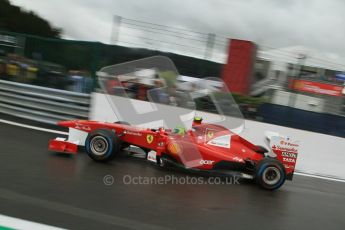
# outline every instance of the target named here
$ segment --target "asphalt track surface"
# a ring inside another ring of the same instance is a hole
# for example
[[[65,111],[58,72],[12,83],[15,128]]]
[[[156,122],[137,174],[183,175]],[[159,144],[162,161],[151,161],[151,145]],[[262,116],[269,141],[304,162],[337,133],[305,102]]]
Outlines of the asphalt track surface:
[[[259,189],[254,184],[243,182],[239,185],[212,185],[208,184],[180,185],[173,184],[159,185],[126,185],[123,181],[124,175],[148,177],[164,177],[171,175],[184,178],[184,173],[163,170],[136,159],[121,157],[107,164],[93,162],[87,155],[82,153],[75,156],[66,156],[52,153],[47,150],[47,141],[57,135],[0,123],[0,214],[70,229],[266,229],[345,229],[345,183],[300,176],[295,176],[294,182],[288,182],[278,191],[270,192]],[[105,185],[103,180],[106,175],[112,175],[115,180],[113,185]]]

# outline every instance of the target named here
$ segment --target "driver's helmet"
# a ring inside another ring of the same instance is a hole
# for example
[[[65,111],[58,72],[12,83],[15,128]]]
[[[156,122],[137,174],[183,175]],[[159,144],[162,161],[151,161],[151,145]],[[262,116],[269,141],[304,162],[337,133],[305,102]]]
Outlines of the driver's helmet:
[[[201,124],[203,119],[201,118],[203,117],[194,117],[193,124]]]

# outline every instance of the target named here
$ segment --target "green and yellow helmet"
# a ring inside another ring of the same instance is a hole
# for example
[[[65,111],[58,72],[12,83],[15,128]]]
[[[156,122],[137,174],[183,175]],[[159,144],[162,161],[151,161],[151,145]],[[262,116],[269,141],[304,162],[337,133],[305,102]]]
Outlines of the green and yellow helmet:
[[[203,117],[194,117],[194,121],[192,122],[199,124],[201,123],[203,119],[201,118]]]

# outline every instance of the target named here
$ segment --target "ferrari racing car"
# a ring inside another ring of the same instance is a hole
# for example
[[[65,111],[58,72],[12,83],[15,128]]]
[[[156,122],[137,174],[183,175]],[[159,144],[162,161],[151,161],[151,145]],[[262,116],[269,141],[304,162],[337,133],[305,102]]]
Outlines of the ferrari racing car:
[[[85,150],[89,157],[96,161],[104,162],[113,159],[121,150],[130,146],[137,146],[145,150],[147,160],[152,161],[156,164],[163,167],[167,165],[171,165],[195,171],[207,171],[210,173],[222,173],[225,175],[233,175],[248,179],[254,179],[263,189],[273,190],[277,189],[283,185],[286,180],[292,180],[296,162],[298,145],[293,143],[289,138],[277,136],[270,137],[271,151],[275,156],[268,156],[269,151],[263,147],[255,145],[246,140],[240,136],[219,125],[203,123],[201,118],[195,118],[191,130],[174,129],[174,130],[161,128],[155,129],[143,128],[132,126],[125,122],[108,123],[104,122],[80,120],[68,121],[62,121],[57,124],[86,133],[85,146]],[[78,150],[78,143],[73,143],[63,138],[57,138],[49,141],[49,149],[52,151],[76,154]]]

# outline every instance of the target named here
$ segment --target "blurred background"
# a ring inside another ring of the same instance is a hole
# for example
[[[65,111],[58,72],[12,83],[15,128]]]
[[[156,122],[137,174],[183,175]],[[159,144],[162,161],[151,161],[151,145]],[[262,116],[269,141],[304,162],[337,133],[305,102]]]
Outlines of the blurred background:
[[[106,66],[162,54],[172,59],[180,73],[178,80],[183,83],[192,83],[201,78],[214,77],[222,79],[227,87],[232,93],[246,119],[254,120],[322,133],[345,137],[345,99],[344,95],[345,69],[343,40],[344,32],[337,26],[338,20],[323,11],[329,7],[333,7],[335,16],[338,13],[336,3],[343,4],[340,0],[325,4],[320,1],[305,5],[292,0],[288,6],[276,1],[255,1],[251,4],[256,10],[243,10],[241,3],[226,3],[222,1],[214,5],[206,5],[197,1],[190,1],[182,12],[169,12],[170,2],[163,8],[159,8],[161,3],[146,3],[149,9],[139,7],[136,3],[104,2],[98,4],[79,1],[70,4],[62,0],[58,3],[43,1],[0,0],[0,113],[53,124],[58,120],[80,118],[88,118],[88,111],[90,103],[90,94],[98,90],[97,71]],[[155,84],[155,76],[150,82],[139,80],[144,77],[139,71],[134,79],[129,79],[128,89],[136,99],[140,99],[140,90],[148,88]],[[319,13],[317,19],[307,13],[300,15],[307,8]],[[210,108],[207,101],[198,102],[199,107]],[[202,16],[203,8],[213,12]],[[124,9],[121,15],[113,12],[112,7],[118,11]],[[268,9],[275,14],[264,17]],[[325,31],[319,35],[323,40],[316,39],[315,34]],[[330,20],[321,25],[318,20]],[[279,23],[275,22],[275,17],[280,17]],[[261,19],[256,22],[252,18]],[[176,18],[171,20],[173,14]]]

